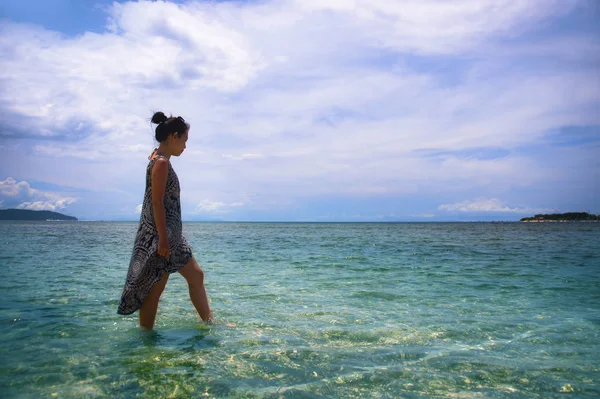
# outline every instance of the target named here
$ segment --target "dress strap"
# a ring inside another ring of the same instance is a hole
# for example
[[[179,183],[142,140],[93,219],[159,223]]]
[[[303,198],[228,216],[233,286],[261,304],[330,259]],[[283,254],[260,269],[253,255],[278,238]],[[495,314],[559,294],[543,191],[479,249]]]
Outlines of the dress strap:
[[[166,159],[166,157],[162,154],[158,152],[158,148],[155,148],[148,158],[151,161],[153,161],[158,158],[161,157]]]

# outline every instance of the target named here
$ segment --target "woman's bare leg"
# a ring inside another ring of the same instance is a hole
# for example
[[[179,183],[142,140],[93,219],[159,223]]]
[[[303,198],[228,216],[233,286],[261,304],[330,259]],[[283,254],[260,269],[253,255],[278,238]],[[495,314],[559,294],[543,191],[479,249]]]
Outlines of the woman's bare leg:
[[[166,285],[169,275],[166,271],[163,275],[162,279],[157,282],[152,288],[150,292],[144,301],[139,311],[139,321],[140,327],[146,329],[151,330],[154,326],[157,309],[160,297]]]
[[[179,271],[187,281],[189,289],[190,298],[199,315],[203,321],[209,321],[211,317],[211,313],[207,296],[204,284],[204,274],[193,256],[190,261]]]

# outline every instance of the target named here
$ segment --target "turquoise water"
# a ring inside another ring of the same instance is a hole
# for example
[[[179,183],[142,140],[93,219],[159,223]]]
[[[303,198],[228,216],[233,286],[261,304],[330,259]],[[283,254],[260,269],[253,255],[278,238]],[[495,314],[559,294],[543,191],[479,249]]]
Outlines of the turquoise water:
[[[600,224],[584,223],[542,224],[499,223],[351,224],[225,223],[184,223],[184,232],[206,274],[206,285],[217,320],[213,325],[201,325],[189,300],[184,278],[172,274],[161,302],[154,333],[137,329],[137,313],[126,318],[115,314],[138,223],[66,222],[0,222],[0,265],[2,269],[0,318],[1,348],[0,397],[31,398],[133,397],[204,398],[510,398],[600,397]]]

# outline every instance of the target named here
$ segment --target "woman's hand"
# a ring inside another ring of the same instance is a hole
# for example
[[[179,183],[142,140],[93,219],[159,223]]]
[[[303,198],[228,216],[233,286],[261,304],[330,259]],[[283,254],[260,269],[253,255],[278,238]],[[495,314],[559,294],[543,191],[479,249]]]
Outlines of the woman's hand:
[[[165,258],[169,258],[170,252],[168,240],[166,237],[159,237],[158,250],[157,252],[159,256],[161,256]]]

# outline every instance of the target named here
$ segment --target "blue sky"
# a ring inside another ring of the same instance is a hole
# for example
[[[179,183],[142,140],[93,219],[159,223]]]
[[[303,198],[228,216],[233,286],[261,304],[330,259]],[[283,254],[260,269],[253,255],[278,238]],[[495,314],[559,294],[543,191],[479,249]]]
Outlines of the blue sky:
[[[192,125],[186,153],[172,162],[181,180],[183,220],[296,221],[421,221],[514,220],[540,212],[587,211],[600,214],[600,38],[600,6],[595,0],[458,0],[454,1],[410,0],[400,2],[335,0],[126,2],[58,0],[3,0],[0,4],[0,152],[0,208],[47,209],[73,215],[84,220],[138,220],[148,155],[156,145],[149,119],[155,109],[185,117]]]

